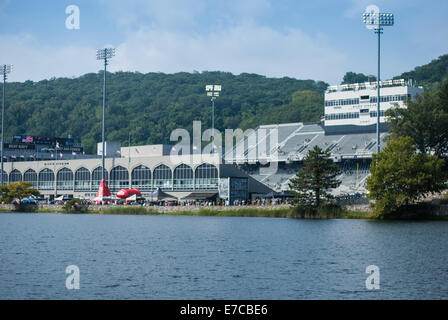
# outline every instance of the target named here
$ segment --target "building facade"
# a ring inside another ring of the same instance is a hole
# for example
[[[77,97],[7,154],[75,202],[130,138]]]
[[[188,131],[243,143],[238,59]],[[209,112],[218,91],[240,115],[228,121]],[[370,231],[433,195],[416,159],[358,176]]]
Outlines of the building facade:
[[[119,148],[124,156],[105,157],[105,170],[101,166],[101,157],[93,158],[57,160],[5,162],[2,177],[4,184],[21,181],[28,181],[45,197],[50,200],[61,195],[90,199],[95,197],[104,172],[104,176],[112,193],[116,193],[120,189],[135,188],[139,189],[144,197],[159,188],[163,191],[180,200],[186,197],[191,200],[201,200],[218,197],[220,180],[230,180],[233,184],[233,179],[246,180],[247,192],[232,197],[238,200],[246,200],[250,198],[251,194],[259,196],[273,191],[233,166],[221,163],[221,158],[219,154],[191,154],[178,156],[174,155],[163,155],[168,148],[161,145]],[[234,193],[230,189],[230,198]]]
[[[173,162],[171,156],[143,156],[130,158],[126,157],[106,157],[104,176],[107,181],[112,192],[125,188],[138,188],[144,195],[158,188],[164,191],[170,191],[180,196],[195,191],[212,191],[217,192],[220,169],[219,157],[211,155],[207,156],[198,155],[189,157],[189,161],[181,162]],[[102,176],[101,157],[92,159],[79,159],[44,161],[7,162],[4,164],[3,183],[22,181],[28,181],[45,196],[52,198],[56,195],[70,194],[75,197],[92,198],[96,195]]]
[[[345,85],[329,86],[325,94],[325,123],[324,125],[326,134],[353,133],[376,132],[377,114],[377,82],[367,82]],[[380,81],[380,132],[386,132],[387,128],[385,118],[385,112],[396,105],[399,107],[405,107],[404,103],[407,99],[423,92],[423,88],[414,86],[412,82],[401,79],[399,80]]]

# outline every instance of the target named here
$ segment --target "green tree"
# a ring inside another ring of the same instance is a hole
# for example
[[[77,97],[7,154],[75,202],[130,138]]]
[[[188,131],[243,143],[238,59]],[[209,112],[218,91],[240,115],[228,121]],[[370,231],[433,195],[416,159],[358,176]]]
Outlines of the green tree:
[[[348,72],[344,75],[342,83],[340,84],[346,84],[361,83],[369,81],[376,81],[376,77],[372,75],[367,76],[362,73]]]
[[[89,205],[87,201],[77,198],[73,198],[66,202],[66,203],[63,207],[64,211],[68,213],[87,213],[88,211]]]
[[[1,185],[0,187],[1,197],[1,201],[8,203],[15,199],[16,199],[21,203],[23,199],[32,196],[36,196],[40,195],[39,191],[31,187],[31,183],[29,182],[20,181],[20,182],[9,183],[8,185]]]
[[[394,78],[395,79],[404,79],[408,80],[411,79],[421,85],[425,87],[425,90],[432,90],[436,89],[440,86],[443,81],[448,79],[448,54],[447,54],[439,57],[440,58],[435,59],[428,64],[416,67],[413,71],[406,72]]]
[[[426,196],[430,194],[442,191],[445,187],[444,183],[446,178],[446,174],[443,169],[444,164],[443,160],[436,156],[421,153],[417,153],[410,137],[399,137],[401,138],[392,139],[382,151],[377,154],[373,154],[370,170],[371,175],[367,180],[368,197],[375,200],[375,213],[380,217],[393,216],[400,212],[400,209],[416,203]]]
[[[389,130],[394,138],[407,136],[411,138],[416,145],[419,151],[423,153],[429,153],[433,152],[437,155],[442,156],[448,152],[448,81],[445,81],[439,90],[435,92],[426,92],[421,95],[417,95],[415,99],[406,101],[407,108],[392,108],[387,111]]]
[[[323,150],[316,145],[312,150],[309,151],[304,160],[304,166],[294,178],[290,180],[289,187],[291,191],[295,194],[294,202],[299,205],[307,206],[318,207],[326,200],[331,199],[331,196],[328,192],[329,189],[338,187],[341,182],[336,177],[341,173],[338,167],[330,158],[330,152],[327,150]]]

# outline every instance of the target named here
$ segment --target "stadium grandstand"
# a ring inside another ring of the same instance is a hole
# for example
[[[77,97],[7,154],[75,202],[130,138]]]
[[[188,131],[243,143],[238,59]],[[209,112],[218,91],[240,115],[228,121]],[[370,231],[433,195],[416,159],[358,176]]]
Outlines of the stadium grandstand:
[[[335,195],[351,193],[366,193],[365,182],[369,174],[369,169],[372,155],[377,149],[376,129],[377,113],[377,82],[372,82],[345,85],[329,86],[325,94],[325,115],[322,121],[318,123],[297,123],[266,125],[260,126],[254,130],[247,131],[242,139],[231,149],[225,152],[223,157],[225,162],[234,164],[261,182],[278,192],[288,190],[289,180],[294,177],[303,165],[303,160],[310,149],[316,146],[330,151],[331,157],[338,165],[341,170],[339,178],[342,182],[339,188],[332,191]],[[418,86],[412,81],[407,81],[400,79],[380,82],[381,89],[380,106],[380,149],[385,146],[384,138],[387,134],[387,129],[385,113],[388,109],[395,107],[405,107],[405,101],[423,92],[423,88]]]
[[[158,189],[179,200],[226,199],[229,203],[285,194],[290,180],[300,171],[308,151],[317,146],[330,151],[332,160],[337,163],[341,171],[339,178],[342,184],[331,192],[335,195],[366,193],[365,185],[373,153],[378,149],[375,130],[377,115],[377,83],[373,82],[352,85],[330,86],[325,94],[325,115],[320,123],[297,123],[262,125],[255,129],[242,132],[235,145],[208,153],[196,146],[182,146],[182,157],[173,157],[178,145],[154,145],[122,147],[119,142],[106,142],[105,147],[105,169],[101,168],[102,143],[98,144],[96,155],[85,155],[81,144],[76,144],[71,137],[66,139],[25,136],[16,136],[5,144],[4,170],[1,174],[2,182],[28,181],[49,199],[62,195],[92,199],[99,187],[103,171],[111,190],[115,192],[124,188],[139,188],[144,196]],[[405,100],[423,92],[423,88],[402,80],[381,81],[380,148],[385,146],[384,138],[387,134],[385,111],[395,106],[404,107]]]

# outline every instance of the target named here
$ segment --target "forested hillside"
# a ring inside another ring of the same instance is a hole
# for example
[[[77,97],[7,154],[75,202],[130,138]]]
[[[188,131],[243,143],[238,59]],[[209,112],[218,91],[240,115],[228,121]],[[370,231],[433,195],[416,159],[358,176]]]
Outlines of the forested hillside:
[[[108,96],[106,122],[106,136],[108,141],[120,141],[127,144],[130,133],[133,144],[168,143],[171,131],[177,128],[191,129],[193,120],[202,120],[203,129],[211,127],[211,103],[205,92],[205,84],[221,84],[223,90],[215,105],[215,125],[218,129],[233,128],[252,128],[262,124],[279,123],[299,121],[318,121],[323,113],[323,94],[328,84],[311,80],[298,80],[291,78],[267,78],[263,76],[252,74],[235,75],[223,72],[183,73],[170,74],[117,72],[108,74],[107,92]],[[71,133],[76,140],[85,143],[87,152],[96,152],[96,143],[101,139],[102,88],[103,72],[84,75],[76,79],[61,78],[36,82],[7,83],[7,104],[5,130],[5,137],[21,134],[65,137]]]
[[[419,66],[412,71],[404,73],[401,75],[394,78],[414,79],[418,84],[424,86],[425,90],[437,90],[440,86],[444,80],[448,80],[448,55],[443,55],[438,58],[425,65]]]

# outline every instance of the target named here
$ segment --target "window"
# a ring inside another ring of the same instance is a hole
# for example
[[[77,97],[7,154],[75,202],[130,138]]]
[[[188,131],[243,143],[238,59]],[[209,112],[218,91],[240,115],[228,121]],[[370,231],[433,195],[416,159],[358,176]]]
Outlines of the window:
[[[74,185],[73,174],[72,170],[71,170],[67,168],[63,168],[57,172],[57,189],[60,190],[73,190]]]
[[[47,168],[44,169],[39,172],[39,174],[38,189],[43,190],[50,190],[54,189],[54,172],[51,170]]]
[[[8,174],[3,170],[1,170],[2,176],[2,182],[3,184],[7,184],[8,182]]]
[[[108,180],[108,174],[107,170],[103,169],[101,168],[103,167],[98,167],[92,171],[92,190],[96,190],[99,188],[102,177],[102,172],[104,172],[104,178],[107,182]]]
[[[26,181],[31,182],[33,188],[36,188],[37,186],[37,174],[34,170],[30,169],[25,172],[23,177],[23,181]]]
[[[112,169],[110,175],[110,183],[109,185],[111,190],[116,191],[120,189],[127,188],[129,188],[129,177],[128,170],[125,168],[121,166],[117,166]]]
[[[9,182],[17,182],[22,180],[22,176],[21,172],[16,169],[14,169],[14,170],[10,172],[9,178]]]
[[[217,168],[213,165],[209,164],[203,164],[199,166],[198,166],[195,171],[195,189],[216,189],[218,186],[218,172]]]
[[[90,191],[90,177],[91,179],[90,171],[83,167],[76,170],[75,175],[75,179],[74,183],[75,191]]]
[[[370,117],[377,117],[377,111],[371,111],[370,113]],[[380,113],[380,117],[384,117],[385,115],[385,114],[384,110],[381,110]]]
[[[176,190],[193,189],[193,171],[191,167],[187,165],[183,164],[182,164],[175,168],[174,173],[174,189]]]
[[[151,190],[151,171],[148,167],[141,165],[132,170],[132,180],[131,182],[132,188],[137,188],[141,190],[147,190],[145,191]]]
[[[154,169],[154,188],[169,189],[173,188],[172,187],[172,173],[170,168],[165,165],[161,164],[163,165],[160,165]]]

